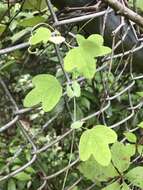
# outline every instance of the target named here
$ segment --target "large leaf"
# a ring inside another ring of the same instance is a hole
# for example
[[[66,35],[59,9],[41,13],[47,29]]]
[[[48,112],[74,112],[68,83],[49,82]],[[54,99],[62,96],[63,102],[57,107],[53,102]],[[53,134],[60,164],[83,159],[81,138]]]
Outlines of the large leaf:
[[[42,75],[37,75],[37,76],[33,78],[32,82],[35,86],[35,88],[27,94],[27,95],[24,100],[24,106],[27,107],[31,107],[40,103],[42,103],[43,110],[46,112],[47,112],[53,109],[60,99],[62,95],[62,88],[60,84],[57,79],[53,76],[48,74],[40,74]]]
[[[67,72],[76,72],[80,75],[83,75],[85,78],[92,79],[96,71],[96,67],[97,57],[105,55],[111,52],[111,49],[107,47],[103,46],[103,37],[95,34],[90,36],[86,39],[82,36],[81,35],[77,35],[77,41],[79,46],[69,51],[66,56],[64,60],[64,67]]]
[[[115,167],[122,173],[122,172],[127,170],[130,164],[130,159],[131,155],[129,150],[123,143],[117,142],[115,143],[114,143],[111,149],[112,157],[112,161]]]
[[[79,167],[80,172],[88,179],[93,181],[93,182],[97,181],[101,181],[102,182],[107,181],[119,175],[116,170],[111,163],[107,166],[103,166],[97,163],[95,159],[92,156],[90,159],[86,161],[81,163]]]
[[[117,138],[117,136],[115,132],[111,129],[105,126],[101,125],[97,125],[97,126],[84,132],[81,137],[80,139],[79,148],[80,159],[83,161],[85,161],[89,159],[91,155],[93,155],[96,161],[100,164],[104,166],[110,165],[109,164],[111,160],[111,153],[109,148],[109,144],[116,142]]]
[[[126,179],[130,181],[133,185],[141,188],[142,190],[143,186],[143,167],[139,166],[135,168],[134,168],[131,170],[125,175]]]

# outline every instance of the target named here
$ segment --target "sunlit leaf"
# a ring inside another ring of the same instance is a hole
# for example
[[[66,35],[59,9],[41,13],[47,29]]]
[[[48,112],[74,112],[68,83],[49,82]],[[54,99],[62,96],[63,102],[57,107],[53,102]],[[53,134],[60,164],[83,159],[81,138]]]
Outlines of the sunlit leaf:
[[[72,85],[73,90],[75,98],[76,97],[80,97],[81,93],[81,89],[79,83],[76,81],[74,81]]]
[[[138,127],[143,128],[143,122],[140,122],[138,125]]]
[[[37,29],[34,34],[30,37],[29,41],[30,45],[35,45],[41,42],[46,43],[48,42],[51,36],[51,31],[47,28],[45,27],[41,27]]]
[[[89,79],[93,78],[94,75],[96,71],[96,67],[97,57],[105,55],[111,53],[111,49],[107,47],[103,46],[103,37],[99,35],[95,34],[90,36],[86,39],[82,36],[81,35],[77,35],[77,41],[79,46],[75,48],[70,50],[67,54],[64,60],[64,67],[67,72],[75,72],[79,74],[77,75],[81,75]]]
[[[136,135],[130,132],[125,132],[124,134],[128,141],[134,143],[136,143],[137,139]]]
[[[33,78],[32,83],[34,84],[35,88],[28,93],[24,100],[24,106],[27,107],[31,107],[40,103],[42,103],[42,107],[45,112],[47,112],[53,109],[59,101],[62,95],[62,88],[60,84],[57,79],[53,76],[48,74],[40,74],[42,75],[37,75],[37,76]]]
[[[73,122],[71,126],[72,129],[78,129],[82,127],[83,123],[82,121],[75,121],[77,122]]]
[[[80,139],[79,147],[79,151],[80,159],[83,161],[89,160],[90,156],[94,156],[95,160],[100,164],[104,166],[110,165],[109,164],[111,160],[111,153],[109,148],[109,144],[113,143],[117,141],[117,136],[115,132],[111,129],[105,126],[101,125],[98,125],[94,127],[94,128],[86,130],[82,135]]]

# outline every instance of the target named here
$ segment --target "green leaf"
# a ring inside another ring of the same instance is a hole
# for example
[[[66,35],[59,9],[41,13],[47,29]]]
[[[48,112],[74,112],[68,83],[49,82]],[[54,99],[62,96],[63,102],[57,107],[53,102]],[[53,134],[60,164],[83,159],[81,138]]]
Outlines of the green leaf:
[[[22,20],[18,23],[19,26],[28,27],[32,27],[40,23],[45,22],[46,18],[45,18],[41,16],[32,16],[34,17],[26,18]]]
[[[96,181],[94,180],[100,181],[102,182],[107,181],[119,175],[116,170],[113,166],[111,162],[108,166],[103,166],[101,165],[97,162],[96,161],[93,157],[89,157],[91,158],[86,161],[81,163],[79,167],[80,172],[88,179],[94,182]]]
[[[6,3],[0,2],[0,19],[1,19],[8,9],[8,7]]]
[[[79,75],[83,75],[85,78],[92,79],[96,71],[96,67],[97,57],[105,55],[109,53],[111,53],[111,49],[107,47],[103,46],[103,37],[95,34],[90,36],[86,39],[82,36],[81,35],[77,35],[77,41],[79,46],[69,51],[66,56],[64,60],[64,67],[67,72],[79,73],[77,74]]]
[[[131,158],[134,154],[135,156],[136,150],[136,144],[129,144],[129,143],[125,145],[125,148],[127,153]]]
[[[136,135],[130,132],[125,132],[124,134],[128,141],[134,143],[136,143],[137,139]]]
[[[25,169],[26,172],[30,174],[35,174],[36,173],[34,169],[31,167],[29,167]]]
[[[5,31],[6,27],[6,25],[2,24],[0,24],[0,34],[1,34]]]
[[[136,92],[138,96],[143,97],[143,92]]]
[[[122,185],[121,190],[130,190],[129,186],[124,182]]]
[[[142,155],[143,151],[143,145],[137,145],[137,150],[140,155]]]
[[[66,89],[67,95],[69,98],[73,98],[74,97],[74,93],[70,85],[67,84],[67,88]]]
[[[93,78],[94,75],[96,71],[96,64],[97,60],[90,56],[88,52],[84,52],[84,49],[83,49],[79,47],[75,48],[69,51],[66,56],[64,60],[64,67],[67,72],[76,72],[80,75],[78,76],[82,75],[86,78],[90,79]]]
[[[31,28],[28,27],[16,33],[11,37],[12,43],[14,43],[20,39],[26,34],[31,31]]]
[[[81,93],[81,89],[80,86],[77,81],[74,81],[72,85],[73,90],[75,98],[76,97],[80,97]]]
[[[112,161],[114,165],[121,173],[125,171],[129,168],[130,162],[130,152],[123,143],[119,142],[116,142],[116,144],[115,142],[111,148],[112,157]]]
[[[25,9],[36,11],[40,10],[45,9],[47,5],[46,4],[45,0],[27,0],[23,2],[25,3],[24,4],[22,8]]]
[[[20,181],[27,181],[31,180],[31,176],[28,174],[24,172],[22,172],[13,177],[16,179]]]
[[[143,1],[141,0],[137,0],[136,3],[136,7],[142,10],[143,12]],[[133,0],[129,0],[130,3],[132,3],[131,5],[133,6]]]
[[[143,128],[143,121],[139,123],[138,126],[138,127]]]
[[[8,179],[8,186],[7,190],[16,190],[16,185],[14,179],[10,179],[9,181]]]
[[[109,144],[113,143],[117,141],[117,136],[115,132],[111,129],[105,126],[101,125],[98,125],[93,128],[88,130],[83,133],[80,139],[79,147],[79,151],[80,159],[83,161],[85,161],[89,159],[91,155],[93,155],[96,161],[100,164],[104,166],[110,165],[109,164],[111,160],[111,153],[109,148]]]
[[[126,174],[125,175],[126,179],[130,181],[133,185],[138,187],[142,189],[143,187],[143,167],[139,166],[137,167],[136,167],[132,169]]]
[[[53,76],[48,74],[40,74],[33,78],[32,83],[34,84],[35,88],[28,93],[24,100],[24,106],[27,107],[31,107],[40,103],[42,103],[42,107],[45,112],[51,111],[56,105],[59,101],[62,95],[62,88],[60,84],[57,79]]]
[[[73,123],[72,122],[71,128],[74,129],[78,129],[82,127],[83,123],[82,121],[77,121]]]
[[[103,190],[120,190],[120,186],[119,181],[118,183],[117,181],[109,185],[102,189]]]
[[[80,97],[81,93],[81,89],[80,86],[77,81],[73,81],[72,86],[71,86],[67,84],[67,86],[66,90],[68,97],[72,98],[75,97]]]
[[[37,29],[34,34],[30,37],[29,41],[30,45],[35,45],[41,42],[46,43],[48,42],[51,36],[51,32],[48,28],[42,27],[41,27]]]
[[[86,39],[79,40],[82,38],[79,38],[78,39],[79,45],[93,57],[97,57],[105,55],[111,53],[111,49],[109,47],[103,46],[103,43],[104,41],[102,36],[97,34],[92,34],[94,35],[91,35]],[[79,35],[77,35],[77,37],[81,36]]]

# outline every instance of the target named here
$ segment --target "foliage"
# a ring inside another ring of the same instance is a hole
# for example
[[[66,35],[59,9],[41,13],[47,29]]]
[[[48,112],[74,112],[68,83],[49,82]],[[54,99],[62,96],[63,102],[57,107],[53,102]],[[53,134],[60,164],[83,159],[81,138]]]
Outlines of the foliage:
[[[78,47],[75,48],[69,51],[66,56],[64,60],[64,67],[67,72],[72,72],[78,76],[84,76],[85,78],[92,79],[96,71],[96,63],[97,59],[94,59],[100,56],[107,55],[105,54],[111,53],[111,49],[107,47],[103,46],[103,40],[102,36],[95,34],[97,35],[92,35],[87,38],[89,39],[86,39],[82,36],[81,35],[77,35],[76,40],[77,38]]]
[[[91,155],[93,155],[96,161],[102,165],[104,166],[108,166],[111,160],[111,154],[108,145],[115,142],[117,139],[116,133],[112,130],[107,127],[100,125],[98,125],[88,130],[83,133],[80,139],[79,147],[79,151],[80,157],[82,161],[85,161],[89,159]]]
[[[113,69],[97,71],[97,67],[102,66],[102,58],[109,55],[112,57],[113,50],[106,46],[103,38],[100,34],[85,35],[83,30],[80,35],[76,27],[56,27],[51,25],[51,15],[44,0],[25,0],[23,4],[20,2],[11,4],[10,7],[6,3],[0,2],[0,39],[1,37],[0,47],[3,48],[20,44],[27,44],[26,48],[16,50],[1,56],[0,65],[0,73],[18,106],[13,105],[8,99],[2,89],[0,89],[1,100],[0,105],[0,125],[2,126],[13,119],[16,115],[17,108],[32,108],[31,112],[24,112],[15,125],[2,134],[0,134],[0,147],[1,151],[0,160],[0,177],[3,177],[10,173],[15,171],[22,167],[33,159],[34,150],[32,142],[39,149],[54,142],[48,149],[36,154],[37,158],[34,163],[15,175],[0,183],[0,187],[4,190],[21,190],[30,189],[37,190],[46,181],[44,177],[60,171],[73,161],[79,157],[81,161],[70,171],[66,170],[66,175],[62,174],[48,181],[45,187],[53,190],[66,189],[74,184],[82,175],[82,181],[74,186],[73,190],[87,189],[90,183],[95,183],[95,189],[108,190],[129,190],[135,188],[143,189],[143,177],[142,156],[143,152],[142,137],[142,132],[143,124],[142,120],[143,110],[136,111],[133,107],[142,96],[142,92],[143,86],[142,81],[137,81],[136,88],[126,94],[122,94],[112,101],[112,97],[120,90],[124,90],[124,84],[126,85],[134,79],[127,76],[126,72],[122,77],[122,73],[114,68],[118,65],[119,60],[112,61],[114,63],[107,62],[110,66],[113,65]],[[114,129],[113,125],[122,120],[129,115],[130,109],[136,113],[134,117]],[[69,136],[62,141],[54,141],[66,134],[68,130],[72,131]],[[101,110],[105,105],[103,100],[109,100],[109,105],[105,111]],[[137,0],[137,6],[142,10],[142,0]],[[74,39],[68,34],[72,32],[76,34]],[[129,99],[130,106],[128,109],[128,100]]]
[[[25,108],[26,107],[31,107],[40,103],[42,103],[42,107],[45,112],[49,111],[57,104],[60,99],[62,95],[62,88],[61,86],[55,77],[51,75],[42,74],[40,75],[36,75],[38,76],[34,77],[32,81],[35,86],[35,89],[34,89],[30,92],[29,93],[26,97],[24,101]]]

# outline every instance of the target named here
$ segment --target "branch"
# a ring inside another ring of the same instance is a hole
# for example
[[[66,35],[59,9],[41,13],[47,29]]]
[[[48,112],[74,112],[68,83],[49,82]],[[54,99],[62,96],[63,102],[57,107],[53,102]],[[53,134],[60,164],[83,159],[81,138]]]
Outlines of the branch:
[[[123,16],[128,19],[129,19],[138,25],[143,28],[143,17],[138,14],[127,7],[119,2],[118,0],[101,0],[106,3],[112,8],[119,14]]]
[[[25,42],[14,46],[8,47],[4,49],[0,49],[0,55],[1,55],[13,52],[13,51],[23,49],[29,47],[29,43],[27,42]]]

